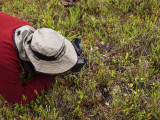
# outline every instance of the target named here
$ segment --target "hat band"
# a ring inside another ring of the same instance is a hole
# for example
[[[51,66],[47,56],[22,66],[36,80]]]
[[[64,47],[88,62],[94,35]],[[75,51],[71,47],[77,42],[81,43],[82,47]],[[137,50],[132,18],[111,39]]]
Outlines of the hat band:
[[[48,61],[52,61],[57,60],[54,56],[51,56],[49,57],[39,53],[33,50],[32,51],[34,54],[36,58]]]
[[[58,55],[55,56],[57,57],[53,56],[47,56],[40,53],[34,50],[30,47],[32,51],[35,56],[33,56],[37,58],[35,59],[39,59],[47,61],[52,61],[60,59],[65,53],[66,49],[64,44],[64,47],[63,48]]]

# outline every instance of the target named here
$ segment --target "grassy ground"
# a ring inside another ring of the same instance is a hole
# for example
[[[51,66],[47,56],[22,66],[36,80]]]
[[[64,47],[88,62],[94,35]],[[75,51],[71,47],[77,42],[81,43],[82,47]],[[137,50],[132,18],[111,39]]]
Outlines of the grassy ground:
[[[66,8],[61,4],[59,0],[7,0],[0,3],[0,9],[4,12],[25,20],[32,24],[36,28],[48,27],[54,29],[65,36],[67,38],[71,40],[75,37],[81,37],[84,48],[84,54],[88,61],[80,73],[76,74],[61,75],[53,80],[53,84],[51,88],[41,96],[34,100],[29,104],[24,106],[10,105],[1,97],[0,104],[0,119],[29,120],[41,120],[45,119],[58,120],[64,119],[69,120],[80,120],[78,119],[86,120],[135,120],[160,120],[160,44],[160,4],[159,0],[80,0],[75,7],[70,7]]]

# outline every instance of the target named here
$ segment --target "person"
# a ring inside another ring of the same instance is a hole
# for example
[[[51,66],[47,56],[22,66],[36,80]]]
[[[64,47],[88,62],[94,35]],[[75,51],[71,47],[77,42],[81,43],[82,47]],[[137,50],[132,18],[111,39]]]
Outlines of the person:
[[[76,72],[80,70],[84,64],[84,60],[79,57],[82,52],[82,47],[80,43],[80,39],[78,38],[75,39],[75,42],[71,42],[63,36],[54,30],[49,28],[43,28],[35,30],[32,25],[25,21],[14,17],[5,13],[0,12],[0,92],[3,97],[9,102],[7,103],[16,104],[26,104],[35,98],[48,88],[52,84],[50,83],[54,76],[65,72],[70,71]],[[20,80],[20,74],[22,71],[21,65],[25,71],[30,73],[33,75],[32,79],[27,81],[23,84]]]

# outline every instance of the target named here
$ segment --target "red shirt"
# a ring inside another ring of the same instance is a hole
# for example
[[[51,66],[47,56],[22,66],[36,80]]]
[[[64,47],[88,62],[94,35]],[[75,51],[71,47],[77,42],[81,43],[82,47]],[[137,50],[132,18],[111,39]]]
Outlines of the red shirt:
[[[50,86],[50,81],[52,80],[52,76],[50,75],[37,75],[32,78],[32,79],[27,81],[26,83],[22,84],[20,80],[19,76],[22,71],[20,66],[20,62],[15,46],[13,42],[13,34],[16,29],[22,26],[27,25],[28,25],[32,26],[27,22],[17,18],[15,18],[2,12],[0,12],[0,92],[6,100],[10,103],[15,104],[13,103],[24,104],[29,103],[32,99],[36,97],[36,92],[39,94],[41,94],[42,90],[44,90]],[[24,100],[22,98],[23,95],[28,99]]]

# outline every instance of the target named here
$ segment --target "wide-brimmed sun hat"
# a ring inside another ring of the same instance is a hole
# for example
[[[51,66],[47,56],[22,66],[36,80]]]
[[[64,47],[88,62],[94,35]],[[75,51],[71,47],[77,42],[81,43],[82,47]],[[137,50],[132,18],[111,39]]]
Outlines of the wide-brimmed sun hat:
[[[23,32],[21,37],[20,39],[17,35],[15,38],[15,42],[19,53],[19,57],[23,60],[26,61],[30,61],[33,65],[36,71],[41,73],[52,74],[56,74],[63,73],[69,70],[74,67],[74,66],[77,62],[78,59],[77,54],[72,43],[63,36],[54,30],[49,28],[43,28],[36,30],[35,31],[30,29],[31,30],[24,35],[25,31],[23,27],[22,32]],[[30,26],[28,27],[27,25],[27,28],[31,28]],[[18,33],[18,30],[15,31]]]

